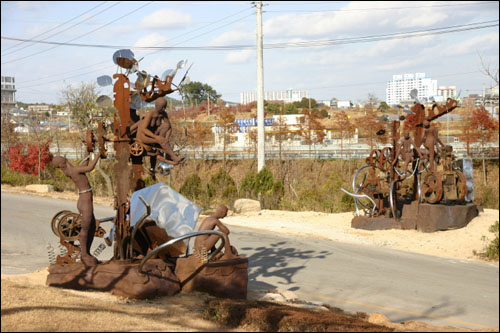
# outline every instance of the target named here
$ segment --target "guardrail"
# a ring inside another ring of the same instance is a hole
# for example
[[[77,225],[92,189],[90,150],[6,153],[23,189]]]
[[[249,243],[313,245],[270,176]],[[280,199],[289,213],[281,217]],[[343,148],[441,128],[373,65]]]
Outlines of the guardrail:
[[[282,148],[281,154],[281,158],[285,160],[310,159],[321,159],[325,160],[342,159],[363,159],[369,156],[371,150],[368,145],[361,144],[357,144],[346,148],[327,146],[321,146],[311,149],[307,146],[303,145]],[[454,145],[454,154],[459,158],[469,157],[475,159],[499,159],[499,150],[498,146],[490,146],[482,150],[475,147],[469,150],[469,156],[465,147],[457,146]],[[179,153],[188,158],[211,160],[224,160],[224,155],[222,149],[212,148],[205,148],[203,154],[201,149],[189,149],[189,147],[184,149]],[[226,159],[230,160],[251,159],[256,159],[257,153],[250,149],[238,147],[226,150]],[[65,147],[59,149],[59,154],[69,159],[83,159],[85,150]],[[276,147],[267,147],[265,154],[266,160],[275,160],[279,159],[280,153]],[[114,158],[114,149],[108,149],[108,158]],[[51,154],[58,154],[57,148],[52,146],[50,149]],[[379,149],[384,148],[379,145]]]

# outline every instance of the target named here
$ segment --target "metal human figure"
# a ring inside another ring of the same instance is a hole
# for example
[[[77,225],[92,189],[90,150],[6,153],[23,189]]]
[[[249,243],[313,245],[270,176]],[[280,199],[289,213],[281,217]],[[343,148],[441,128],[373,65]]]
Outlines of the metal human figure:
[[[204,219],[200,226],[198,231],[207,230],[213,230],[218,226],[218,231],[222,232],[227,236],[230,234],[229,229],[219,220],[227,216],[228,209],[225,205],[221,205],[217,207],[217,208],[215,213]],[[197,237],[196,236],[194,247],[197,252],[201,251],[206,250],[207,252],[215,250],[215,245],[219,238],[217,235],[202,235]],[[228,244],[224,244],[227,246]]]
[[[429,167],[430,171],[435,171],[435,156],[436,152],[435,147],[438,153],[441,149],[437,146],[438,142],[443,148],[444,146],[443,142],[439,138],[438,133],[438,129],[432,126],[428,120],[424,120],[423,123],[424,131],[422,139],[423,144],[427,151],[427,156],[429,163]]]
[[[139,142],[150,145],[155,144],[159,145],[164,152],[169,155],[170,161],[160,156],[159,159],[174,165],[179,164],[184,158],[177,156],[173,151],[169,143],[169,140],[172,132],[172,128],[166,110],[167,101],[163,98],[158,98],[155,102],[155,108],[147,113],[137,124],[137,133],[136,137]],[[157,164],[155,160],[153,164]],[[154,165],[151,166],[154,170]]]
[[[405,177],[409,163],[414,161],[414,152],[412,146],[414,147],[419,157],[422,158],[422,154],[419,149],[415,144],[413,140],[410,136],[409,130],[404,130],[403,137],[400,141],[396,150],[396,154],[391,166],[394,167],[398,160],[398,157],[401,156],[404,162],[403,169],[404,175]]]
[[[90,254],[90,250],[96,228],[96,222],[93,210],[93,199],[92,188],[85,173],[93,170],[97,163],[100,157],[100,153],[89,164],[88,160],[84,165],[74,166],[65,157],[57,156],[53,157],[52,164],[63,171],[65,175],[71,178],[77,187],[79,195],[77,204],[77,208],[81,216],[81,230],[79,235],[79,239],[81,250],[81,261],[87,266],[94,266],[100,262],[95,257]],[[88,151],[87,156],[88,158],[89,153]]]
[[[376,170],[375,167],[370,167],[368,172],[368,176],[365,181],[358,190],[361,192],[370,195],[373,197],[376,204],[375,216],[380,216],[383,212],[383,192],[381,183],[379,178],[376,174]]]

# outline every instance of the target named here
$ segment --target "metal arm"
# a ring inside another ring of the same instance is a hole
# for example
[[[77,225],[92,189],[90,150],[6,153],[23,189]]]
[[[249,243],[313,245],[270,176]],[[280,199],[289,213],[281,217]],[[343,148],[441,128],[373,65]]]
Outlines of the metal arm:
[[[342,188],[341,189],[342,191],[347,194],[355,198],[368,198],[373,204],[372,212],[372,216],[374,215],[376,207],[376,204],[374,200],[369,196],[365,194],[354,194],[349,192]],[[355,201],[356,213],[358,217],[359,215],[359,210],[358,208],[357,201]]]
[[[190,238],[202,235],[209,235],[213,234],[219,236],[221,239],[221,243],[218,248],[209,255],[208,260],[212,259],[213,257],[221,251],[225,244],[227,240],[227,236],[223,233],[218,231],[212,230],[205,230],[201,231],[190,233],[184,235],[173,239],[159,246],[152,251],[147,254],[141,261],[138,267],[139,274],[144,274],[142,270],[143,265],[152,257],[165,248],[178,242],[179,241]]]

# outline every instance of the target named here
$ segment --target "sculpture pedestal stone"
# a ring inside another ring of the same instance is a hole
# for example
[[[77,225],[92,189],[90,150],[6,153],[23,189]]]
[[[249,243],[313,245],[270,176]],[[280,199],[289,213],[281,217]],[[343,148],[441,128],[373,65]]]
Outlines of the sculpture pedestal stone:
[[[92,267],[85,267],[82,263],[66,264],[57,264],[49,266],[49,273],[46,283],[49,286],[80,290],[88,290],[109,291],[115,295],[130,298],[143,299],[152,298],[160,296],[171,296],[180,291],[180,285],[179,281],[170,268],[164,261],[157,259],[153,259],[146,262],[143,268],[144,275],[139,274],[138,269],[139,262],[121,261],[110,261],[102,263]]]
[[[397,220],[385,217],[380,217],[372,218],[364,216],[357,216],[352,220],[351,225],[353,228],[370,230],[385,230],[389,229],[418,230],[422,232],[431,232],[465,227],[474,217],[478,216],[478,207],[472,203],[462,205],[426,204],[428,203],[419,204],[415,201],[410,204],[404,205],[401,219]]]

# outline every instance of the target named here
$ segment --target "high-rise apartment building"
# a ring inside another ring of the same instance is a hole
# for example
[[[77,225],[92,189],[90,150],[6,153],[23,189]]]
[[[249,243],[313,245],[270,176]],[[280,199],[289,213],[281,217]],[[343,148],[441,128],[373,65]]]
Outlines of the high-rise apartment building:
[[[393,75],[393,79],[387,82],[386,95],[386,104],[393,105],[399,104],[401,100],[406,100],[410,99],[410,91],[414,89],[418,89],[418,99],[421,101],[425,101],[431,98],[432,96],[437,95],[437,80],[433,80],[430,78],[426,77],[425,73],[417,73],[413,74]]]
[[[1,76],[1,101],[2,109],[5,108],[10,108],[14,107],[16,103],[15,94],[16,91],[15,86],[15,78],[13,77],[5,76]]]
[[[297,101],[301,101],[303,97],[308,98],[307,91],[296,91],[289,89],[290,90],[278,91],[264,91],[264,100],[273,101],[282,101],[285,103],[291,103]],[[241,92],[240,95],[240,100],[241,104],[247,104],[257,100],[257,92]]]

